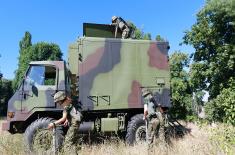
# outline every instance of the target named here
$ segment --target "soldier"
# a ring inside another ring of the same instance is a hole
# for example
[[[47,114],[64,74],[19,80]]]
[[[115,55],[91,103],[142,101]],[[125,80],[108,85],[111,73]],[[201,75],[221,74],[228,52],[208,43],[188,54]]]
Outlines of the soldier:
[[[147,89],[143,89],[142,91],[142,95],[144,99],[144,118],[147,122],[148,120],[147,133],[147,137],[148,149],[150,150],[153,148],[154,136],[156,139],[155,135],[158,135],[158,137],[161,143],[164,144],[165,140],[164,129],[164,124],[163,111],[160,104],[157,104],[152,94],[152,92]]]
[[[60,91],[54,95],[54,102],[62,106],[64,110],[63,111],[63,117],[58,120],[54,122],[49,124],[48,127],[49,129],[54,127],[59,124],[64,123],[64,126],[69,126],[69,128],[66,135],[63,148],[63,151],[67,153],[78,154],[78,149],[76,146],[76,144],[78,140],[78,132],[81,120],[81,113],[76,109],[74,104],[72,104],[72,100],[70,97],[66,96],[64,92]]]
[[[110,25],[115,25],[116,29],[115,27],[115,39],[116,37],[118,27],[122,32],[122,39],[128,38],[130,34],[129,35],[130,31],[130,27],[128,25],[121,17],[113,16],[112,19],[112,24]]]

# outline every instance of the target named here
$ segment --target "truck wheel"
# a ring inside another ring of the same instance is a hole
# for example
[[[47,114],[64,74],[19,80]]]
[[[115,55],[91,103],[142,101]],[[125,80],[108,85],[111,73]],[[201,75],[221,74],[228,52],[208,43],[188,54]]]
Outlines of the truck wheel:
[[[48,151],[52,151],[53,147],[53,134],[52,130],[47,130],[47,128],[48,124],[55,121],[54,119],[50,118],[40,118],[30,124],[27,128],[24,134],[24,138],[26,147],[28,151],[38,152],[44,151],[42,152]],[[57,127],[56,130],[56,138],[55,147],[57,151],[61,146],[63,142],[64,138],[63,128],[61,127]]]
[[[145,141],[146,137],[145,121],[143,119],[143,114],[138,114],[134,116],[133,116],[129,122],[128,122],[126,138],[126,142],[130,145],[134,145],[132,144],[140,142],[142,141]]]

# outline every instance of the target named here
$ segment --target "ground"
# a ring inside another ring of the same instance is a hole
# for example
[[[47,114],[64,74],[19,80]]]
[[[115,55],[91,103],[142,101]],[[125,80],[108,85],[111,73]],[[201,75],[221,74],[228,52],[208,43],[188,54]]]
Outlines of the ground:
[[[220,154],[224,154],[210,139],[210,132],[213,127],[209,126],[203,127],[202,128],[198,125],[194,123],[185,123],[184,126],[191,131],[187,134],[179,138],[171,138],[170,142],[164,149],[160,146],[156,146],[154,150],[154,154],[167,155],[203,155]],[[85,145],[85,144],[81,146],[80,155],[95,155],[99,154],[106,155],[139,155],[148,154],[147,147],[146,143],[138,144],[134,146],[127,146],[123,141],[119,140],[112,140],[110,141],[106,141],[102,144],[90,145]],[[12,135],[6,132],[0,131],[0,154],[9,155],[14,154],[24,155],[25,153],[23,147],[22,141],[23,135],[19,134]],[[1,125],[1,120],[0,123]]]

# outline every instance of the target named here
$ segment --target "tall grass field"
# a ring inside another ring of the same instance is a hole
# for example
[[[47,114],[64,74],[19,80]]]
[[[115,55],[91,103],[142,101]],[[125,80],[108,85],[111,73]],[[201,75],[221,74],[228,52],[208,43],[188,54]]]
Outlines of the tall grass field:
[[[79,154],[82,155],[146,155],[150,154],[163,155],[216,155],[235,154],[235,138],[233,133],[228,133],[231,134],[230,140],[226,139],[226,136],[223,140],[223,134],[226,134],[226,131],[231,130],[231,132],[235,132],[233,126],[230,130],[228,126],[218,125],[213,127],[208,125],[201,126],[190,123],[186,125],[189,130],[190,128],[190,133],[186,134],[181,138],[172,138],[168,144],[163,147],[160,145],[156,145],[152,151],[153,152],[148,152],[147,146],[145,142],[131,146],[126,145],[122,140],[107,140],[100,144],[91,144],[93,145],[82,144]],[[12,135],[6,132],[0,131],[0,155],[20,155],[31,154],[24,151],[23,134],[16,134]],[[51,153],[39,152],[35,154],[43,155],[50,154]]]

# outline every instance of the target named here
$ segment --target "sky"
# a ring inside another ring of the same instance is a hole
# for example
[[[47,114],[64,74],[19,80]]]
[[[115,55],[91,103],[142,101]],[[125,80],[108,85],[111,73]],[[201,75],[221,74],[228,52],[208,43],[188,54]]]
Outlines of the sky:
[[[205,0],[128,0],[85,0],[81,1],[77,0],[25,0],[21,1],[13,0],[0,0],[0,7],[0,71],[6,79],[14,79],[14,73],[18,66],[19,48],[19,41],[23,38],[25,31],[29,31],[32,36],[32,44],[43,41],[51,43],[55,43],[59,45],[63,54],[63,59],[67,60],[68,45],[77,40],[78,37],[83,35],[82,26],[84,22],[91,23],[110,24],[112,15],[120,16],[124,19],[133,22],[137,27],[142,29],[146,33],[151,33],[152,39],[154,39],[158,34],[169,41],[170,47],[169,54],[179,50],[190,54],[195,51],[192,47],[184,45],[180,46],[185,31],[190,29],[192,25],[196,22],[196,14],[205,5]]]

